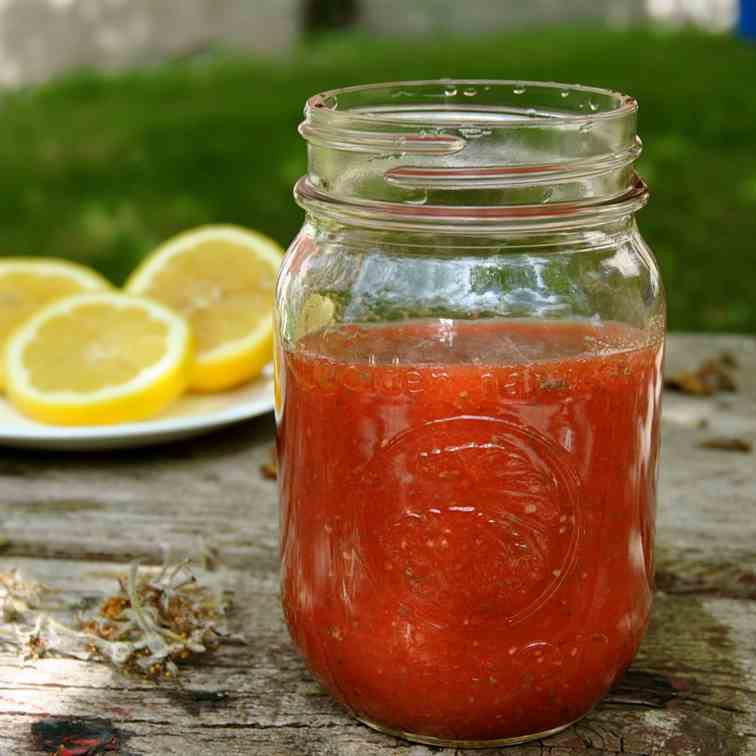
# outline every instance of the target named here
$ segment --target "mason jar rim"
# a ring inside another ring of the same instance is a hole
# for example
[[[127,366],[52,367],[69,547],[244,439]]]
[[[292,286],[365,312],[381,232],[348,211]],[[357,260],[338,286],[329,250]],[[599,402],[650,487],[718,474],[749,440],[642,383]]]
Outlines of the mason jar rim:
[[[295,198],[306,209],[338,221],[378,227],[466,227],[467,233],[486,228],[547,224],[550,228],[599,223],[636,212],[646,201],[647,189],[631,167],[642,151],[636,132],[637,100],[618,91],[582,85],[518,80],[466,79],[438,79],[348,86],[324,91],[308,98],[299,132],[309,144],[309,172],[295,186]]]
[[[464,104],[471,110],[474,106],[472,98],[483,92],[496,89],[497,93],[509,90],[516,97],[534,89],[541,92],[558,91],[565,106],[570,95],[576,94],[606,98],[615,103],[615,107],[605,108],[595,103],[596,110],[589,105],[575,112],[562,110],[558,113],[540,116],[525,113],[519,116],[512,115],[505,121],[495,124],[486,119],[486,125],[500,128],[530,126],[556,125],[554,121],[576,123],[623,117],[636,112],[638,108],[637,100],[631,96],[615,90],[578,84],[524,80],[494,79],[449,79],[438,79],[397,81],[348,86],[323,91],[312,96],[306,101],[305,114],[317,117],[321,114],[335,120],[346,118],[373,123],[377,122],[404,125],[421,123],[421,119],[413,120],[394,118],[382,111],[368,107],[359,109],[347,108],[340,111],[337,100],[344,95],[369,94],[394,91],[393,97],[408,96],[415,93],[406,90],[419,90],[424,87],[445,87],[445,97],[457,97],[461,88],[463,98],[467,87],[476,90]],[[438,120],[433,123],[441,126],[451,126],[460,124],[457,119],[451,117],[448,121]],[[466,123],[476,123],[473,118]]]

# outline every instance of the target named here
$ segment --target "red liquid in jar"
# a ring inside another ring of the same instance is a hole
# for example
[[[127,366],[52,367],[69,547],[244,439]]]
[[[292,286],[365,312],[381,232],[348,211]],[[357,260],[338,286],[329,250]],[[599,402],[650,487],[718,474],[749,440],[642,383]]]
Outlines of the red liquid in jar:
[[[279,443],[282,520],[282,600],[289,628],[311,671],[333,696],[365,720],[393,730],[447,740],[487,740],[520,737],[557,728],[579,718],[596,703],[632,660],[647,623],[652,598],[655,491],[662,344],[627,326],[564,323],[450,322],[371,326],[343,326],[304,337],[292,351],[284,352]]]

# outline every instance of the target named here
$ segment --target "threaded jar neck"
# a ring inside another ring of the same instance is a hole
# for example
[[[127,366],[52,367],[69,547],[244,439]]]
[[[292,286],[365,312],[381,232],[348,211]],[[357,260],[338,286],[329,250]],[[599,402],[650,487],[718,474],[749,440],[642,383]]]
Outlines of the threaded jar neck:
[[[309,171],[297,184],[294,196],[308,210],[341,222],[392,228],[446,228],[471,232],[514,227],[564,228],[607,222],[634,212],[646,202],[647,189],[632,167],[642,148],[636,133],[637,103],[633,98],[610,90],[554,83],[462,80],[443,80],[380,84],[346,88],[318,94],[308,100],[300,133],[308,141]]]

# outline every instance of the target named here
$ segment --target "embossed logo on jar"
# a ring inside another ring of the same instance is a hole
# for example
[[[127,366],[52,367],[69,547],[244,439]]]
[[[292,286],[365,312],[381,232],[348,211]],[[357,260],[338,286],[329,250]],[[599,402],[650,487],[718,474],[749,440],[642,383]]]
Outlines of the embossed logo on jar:
[[[390,586],[406,612],[416,611],[435,622],[469,624],[502,620],[511,624],[522,620],[549,599],[566,578],[573,562],[580,531],[578,479],[564,451],[533,429],[491,417],[461,416],[427,423],[401,433],[379,450],[366,469],[359,471],[356,493],[367,537],[364,551],[365,567],[381,585]],[[373,499],[395,502],[389,510],[370,505]]]

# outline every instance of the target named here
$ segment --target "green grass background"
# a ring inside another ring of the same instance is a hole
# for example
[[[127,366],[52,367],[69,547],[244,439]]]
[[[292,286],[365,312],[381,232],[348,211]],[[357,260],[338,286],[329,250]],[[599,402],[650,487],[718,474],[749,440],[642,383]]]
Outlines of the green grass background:
[[[236,222],[263,230],[286,245],[296,232],[303,216],[290,197],[293,183],[305,171],[305,145],[295,132],[306,96],[326,88],[369,81],[442,77],[544,79],[607,86],[634,94],[640,102],[640,130],[646,149],[638,168],[652,187],[651,203],[638,217],[642,232],[657,254],[668,290],[671,329],[755,332],[754,277],[756,258],[756,47],[727,36],[659,28],[629,31],[559,28],[524,32],[475,40],[377,41],[350,33],[310,42],[282,60],[262,61],[217,54],[119,75],[80,73],[38,88],[5,94],[0,105],[0,254],[60,256],[88,263],[119,284],[145,253],[174,232],[207,222]]]

